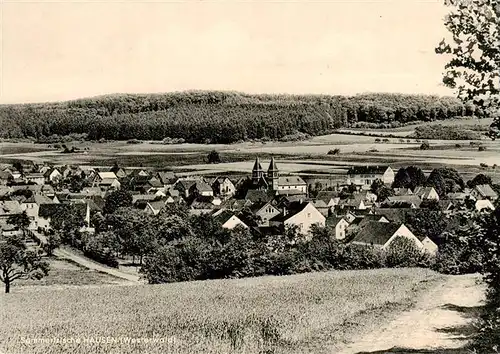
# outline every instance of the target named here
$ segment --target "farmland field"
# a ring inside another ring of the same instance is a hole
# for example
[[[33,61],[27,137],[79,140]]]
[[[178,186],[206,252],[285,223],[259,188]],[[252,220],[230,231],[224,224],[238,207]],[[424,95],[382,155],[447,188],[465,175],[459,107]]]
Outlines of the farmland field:
[[[8,295],[0,295],[2,304],[0,316],[0,348],[7,353],[163,353],[215,353],[234,352],[257,353],[312,353],[337,352],[336,348],[353,341],[366,331],[371,331],[403,310],[407,309],[428,289],[442,283],[446,277],[425,269],[383,269],[363,271],[339,271],[278,277],[264,277],[236,280],[219,280],[144,286],[83,286],[62,289],[58,287],[17,287]],[[137,340],[131,344],[127,338]]]

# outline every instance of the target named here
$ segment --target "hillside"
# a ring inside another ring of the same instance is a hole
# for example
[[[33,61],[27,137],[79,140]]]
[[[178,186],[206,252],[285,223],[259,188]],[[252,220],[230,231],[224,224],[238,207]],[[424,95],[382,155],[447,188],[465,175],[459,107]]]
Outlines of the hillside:
[[[11,294],[0,294],[0,300],[7,311],[0,311],[0,350],[9,353],[130,353],[312,353],[337,352],[336,347],[353,341],[366,331],[370,331],[412,306],[423,294],[445,282],[447,278],[425,269],[381,269],[364,271],[337,271],[278,277],[264,277],[236,280],[202,281],[149,286],[141,285],[119,286],[113,285],[62,287],[14,287]]]
[[[92,140],[126,140],[130,139],[159,140],[169,137],[195,143],[230,143],[242,140],[259,139],[300,139],[300,133],[310,135],[321,135],[342,127],[357,127],[380,128],[395,127],[414,122],[443,120],[460,116],[482,115],[473,106],[465,105],[455,98],[419,95],[383,94],[367,94],[348,97],[319,95],[252,95],[234,92],[195,91],[163,94],[130,94],[110,95],[64,102],[15,105],[0,105],[0,138],[27,138],[42,139],[54,135],[87,134],[83,137]]]

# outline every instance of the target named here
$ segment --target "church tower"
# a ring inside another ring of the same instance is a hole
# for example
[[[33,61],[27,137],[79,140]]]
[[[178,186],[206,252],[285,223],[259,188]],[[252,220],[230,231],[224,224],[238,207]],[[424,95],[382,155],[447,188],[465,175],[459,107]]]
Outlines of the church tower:
[[[272,157],[269,166],[267,173],[267,175],[268,183],[272,190],[274,191],[278,190],[279,172],[279,171],[276,165],[274,157]]]
[[[264,177],[264,171],[261,165],[258,157],[257,157],[254,164],[252,171],[252,180],[253,184],[258,184],[260,180]]]

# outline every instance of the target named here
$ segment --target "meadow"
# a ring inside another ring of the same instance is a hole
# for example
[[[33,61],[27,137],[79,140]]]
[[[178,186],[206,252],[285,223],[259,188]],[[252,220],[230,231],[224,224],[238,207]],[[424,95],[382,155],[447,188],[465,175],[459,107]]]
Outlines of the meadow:
[[[338,271],[278,277],[270,276],[238,280],[220,280],[156,285],[53,287],[17,287],[8,295],[0,295],[2,306],[0,314],[0,349],[7,353],[74,353],[230,353],[319,353],[336,352],[344,345],[373,330],[399,313],[411,307],[426,290],[443,282],[446,277],[425,269],[380,269],[363,271]]]

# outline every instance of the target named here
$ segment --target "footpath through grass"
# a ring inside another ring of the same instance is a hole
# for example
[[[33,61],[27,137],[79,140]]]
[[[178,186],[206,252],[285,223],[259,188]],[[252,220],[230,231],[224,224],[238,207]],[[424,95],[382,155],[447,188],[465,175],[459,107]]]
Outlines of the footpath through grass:
[[[86,286],[69,288],[51,287],[14,288],[12,294],[0,294],[0,350],[9,353],[166,353],[226,353],[230,352],[249,353],[321,353],[358,337],[365,331],[369,331],[402,310],[411,307],[423,291],[444,280],[444,276],[425,269],[382,269],[365,271],[339,271],[279,277],[264,277],[235,280],[222,280],[155,285],[119,286]]]

